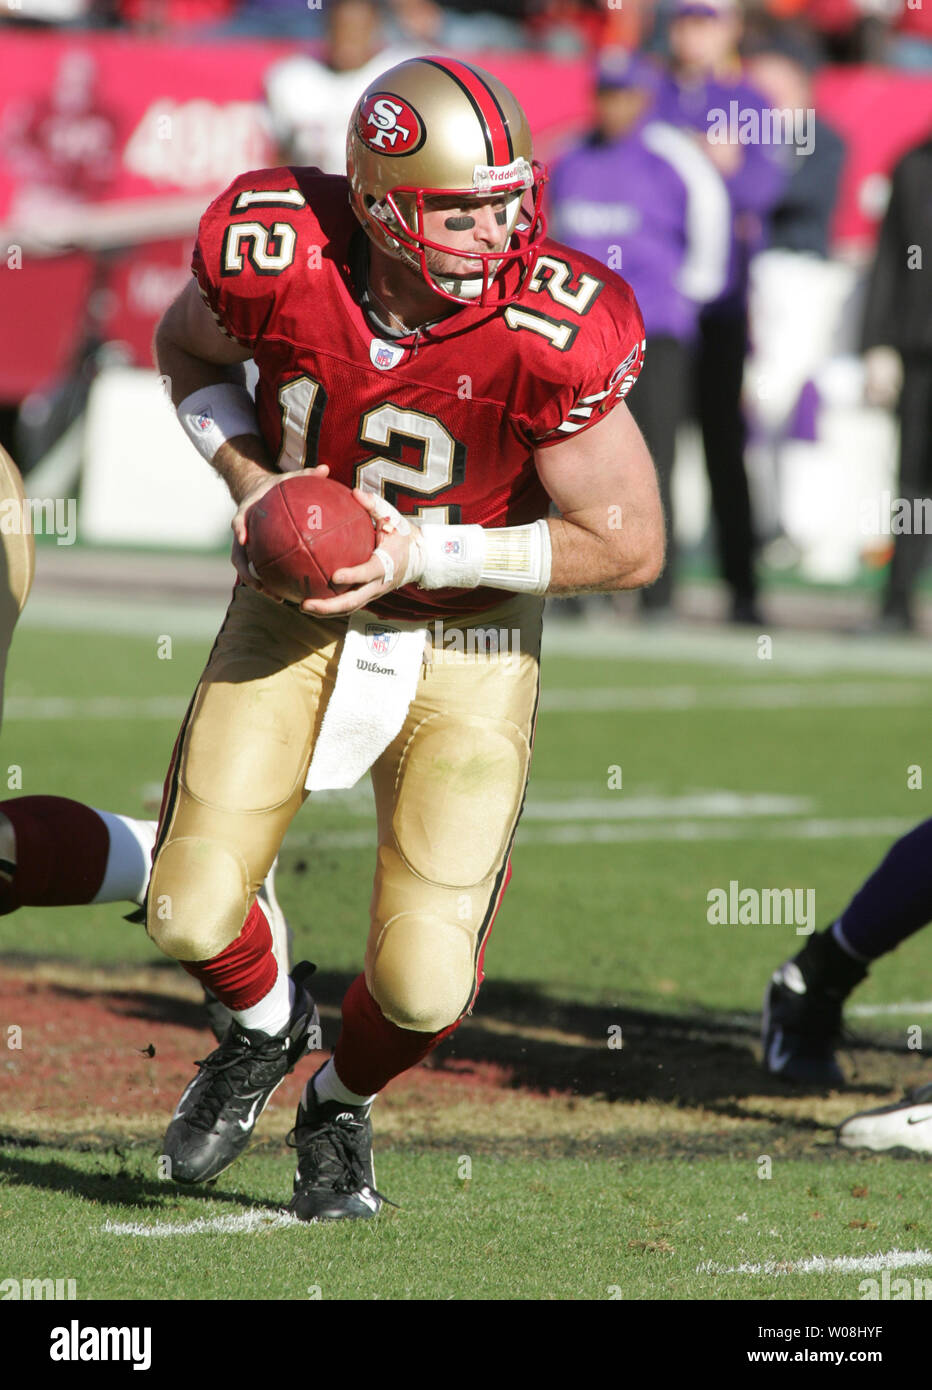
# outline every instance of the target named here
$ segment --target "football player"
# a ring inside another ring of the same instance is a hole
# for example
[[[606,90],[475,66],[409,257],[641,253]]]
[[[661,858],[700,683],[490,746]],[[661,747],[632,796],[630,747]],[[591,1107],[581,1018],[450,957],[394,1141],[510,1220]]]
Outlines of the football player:
[[[97,810],[71,799],[52,796],[24,796],[0,802],[0,916],[26,905],[54,906],[127,901],[140,905],[145,899],[157,824]],[[31,589],[35,566],[34,536],[24,510],[25,497],[21,475],[7,452],[0,446],[0,503],[8,523],[0,529],[0,562],[4,568],[0,592],[0,723],[2,719],[6,666],[15,627]],[[274,892],[274,868],[258,892],[270,924],[276,958],[288,968],[290,931]],[[225,1036],[231,1022],[229,1011],[208,991],[204,991],[208,1020],[219,1041]]]
[[[840,1042],[843,1004],[856,985],[866,977],[870,965],[932,920],[932,881],[928,872],[932,854],[932,822],[929,818],[897,841],[830,928],[811,936],[804,949],[774,972],[765,996],[762,1023],[763,1067],[770,1074],[791,1082],[829,1089],[846,1084],[834,1050]],[[932,1126],[925,1128],[925,1120],[932,1121],[932,1086],[925,1086],[894,1105],[853,1116],[839,1128],[839,1141],[850,1147],[888,1148],[898,1145],[922,1152],[932,1151]]]
[[[160,372],[170,378],[180,422],[235,498],[233,559],[240,581],[183,724],[169,771],[148,897],[148,932],[234,1012],[231,1034],[187,1088],[162,1143],[176,1181],[210,1181],[243,1151],[263,1102],[304,1051],[313,1002],[302,984],[277,970],[256,892],[309,788],[349,786],[370,769],[377,803],[377,855],[365,967],[346,993],[334,1055],[305,1087],[293,1133],[298,1165],[289,1210],[302,1220],[372,1217],[381,1207],[372,1165],[370,1106],[387,1082],[424,1058],[473,1006],[483,974],[483,953],[510,874],[511,849],[524,798],[537,710],[543,595],[642,587],[662,569],[663,525],[652,461],[623,400],[639,373],[645,347],[642,319],[627,283],[592,259],[547,239],[541,209],[544,172],[533,160],[529,123],[512,93],[493,76],[450,57],[407,60],[368,84],[348,126],[346,178],[304,168],[265,169],[240,176],[200,220],[192,283],[167,310],[155,338]],[[246,556],[249,507],[298,468],[346,483],[372,515],[378,546],[367,564],[334,572],[341,594],[293,607],[261,591]],[[243,385],[241,363],[253,357],[259,373],[255,404]],[[507,653],[478,634],[509,633]]]

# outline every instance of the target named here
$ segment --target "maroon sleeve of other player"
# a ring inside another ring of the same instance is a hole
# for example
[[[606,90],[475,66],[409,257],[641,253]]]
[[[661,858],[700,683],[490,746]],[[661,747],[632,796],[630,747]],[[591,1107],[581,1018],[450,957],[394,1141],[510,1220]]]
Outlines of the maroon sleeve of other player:
[[[238,177],[207,209],[200,220],[191,266],[202,295],[222,330],[245,347],[253,347],[265,330],[273,310],[282,277],[294,262],[298,236],[294,221],[304,198],[298,191],[294,172],[286,167],[248,172]],[[276,193],[283,195],[276,205]]]
[[[549,447],[581,432],[601,419],[630,392],[636,381],[644,361],[646,342],[643,320],[633,292],[621,278],[601,267],[605,286],[580,324],[580,330],[571,350],[566,355],[567,370],[563,380],[530,423],[530,439],[535,448]]]

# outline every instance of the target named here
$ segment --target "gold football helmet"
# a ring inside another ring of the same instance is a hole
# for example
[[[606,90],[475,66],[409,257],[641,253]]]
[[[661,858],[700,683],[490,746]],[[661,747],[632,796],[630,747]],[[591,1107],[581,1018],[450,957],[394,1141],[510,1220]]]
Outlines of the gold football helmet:
[[[474,66],[444,56],[408,59],[374,79],[357,103],[347,131],[347,166],[352,207],[372,241],[420,272],[433,291],[458,303],[502,306],[518,299],[532,270],[547,229],[541,206],[546,173],[532,158],[532,138],[527,118],[514,96],[498,79]],[[463,251],[426,238],[424,230],[425,199],[453,193],[466,199],[500,194],[507,202],[506,248],[495,252],[470,251],[467,259],[481,264],[478,274],[461,279],[437,274],[428,267],[427,251],[432,250],[463,258]],[[521,271],[510,294],[501,282],[491,291],[497,275],[516,264]],[[530,207],[522,207],[527,193]]]

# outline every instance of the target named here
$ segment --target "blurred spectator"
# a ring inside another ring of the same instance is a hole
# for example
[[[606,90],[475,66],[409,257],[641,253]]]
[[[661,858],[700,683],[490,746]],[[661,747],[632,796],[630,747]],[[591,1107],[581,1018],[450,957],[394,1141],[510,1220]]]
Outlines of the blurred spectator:
[[[412,46],[387,46],[383,23],[383,12],[378,0],[330,0],[325,12],[326,28],[326,52],[322,62],[301,53],[271,66],[265,78],[266,101],[283,163],[316,166],[329,173],[346,173],[346,130],[356,102],[368,83],[385,70],[423,50]]]
[[[527,37],[521,25],[502,14],[494,13],[494,0],[490,0],[490,8],[467,14],[442,6],[434,0],[389,0],[394,29],[401,40],[420,46],[419,52],[478,52],[485,49],[506,51],[527,48]]]
[[[791,563],[796,556],[783,534],[781,470],[784,443],[795,437],[811,438],[814,427],[815,379],[829,357],[850,282],[846,267],[829,262],[831,229],[846,147],[838,133],[815,114],[812,76],[818,64],[817,49],[791,30],[779,29],[755,41],[747,63],[747,74],[777,112],[800,113],[808,139],[791,157],[788,183],[770,218],[769,247],[753,259],[750,269],[750,296],[752,351],[745,370],[745,408],[758,442],[761,465],[757,498],[768,514],[762,521],[770,543],[766,558],[778,566]]]
[[[33,196],[82,200],[96,198],[106,191],[118,170],[117,121],[99,95],[97,61],[86,48],[76,47],[63,52],[47,95],[9,108],[1,134],[8,161]]]
[[[932,248],[932,131],[924,141],[907,152],[893,171],[891,196],[882,227],[869,287],[862,334],[866,371],[866,394],[871,404],[893,407],[898,402],[900,429],[898,496],[911,500],[932,495],[932,273],[922,267],[923,252]],[[915,625],[912,605],[914,590],[925,559],[928,538],[920,528],[915,533],[897,534],[880,621],[881,628],[892,631],[911,630]]]
[[[12,0],[6,0],[0,15],[0,24],[5,22],[22,24],[43,23],[59,26],[86,22],[98,8],[99,0]]]
[[[894,23],[895,32],[889,41],[887,57],[890,62],[900,67],[928,72],[932,69],[932,3],[911,3],[907,0],[899,0],[899,14]]]
[[[747,343],[747,281],[750,256],[762,246],[767,215],[781,196],[786,180],[787,148],[771,142],[772,128],[762,94],[742,78],[737,46],[741,35],[741,15],[732,0],[678,0],[669,31],[671,57],[657,96],[656,118],[691,130],[725,180],[732,204],[732,247],[725,291],[700,315],[700,335],[696,366],[696,404],[710,485],[721,570],[731,596],[731,618],[738,622],[759,623],[751,510],[744,458],[745,425],[740,402]]]
[[[329,0],[317,0],[312,5],[306,0],[238,0],[231,22],[224,27],[224,32],[233,36],[252,35],[270,37],[316,38],[323,32],[324,13],[329,7]]]
[[[656,0],[625,0],[624,4],[609,5],[605,13],[605,26],[601,39],[601,46],[606,49],[623,48],[632,51],[644,48],[653,26]]]
[[[601,5],[583,0],[528,0],[526,31],[533,47],[560,57],[571,57],[589,53],[604,41],[606,22],[606,12]]]
[[[833,63],[882,63],[885,59],[888,27],[901,0],[809,0],[805,10],[805,17],[812,30],[821,38],[824,59]]]
[[[768,246],[795,252],[806,252],[826,259],[846,147],[840,135],[814,111],[813,76],[819,64],[818,52],[804,39],[788,31],[777,31],[756,44],[746,63],[747,76],[759,92],[769,100],[773,109],[803,113],[808,147],[797,146],[789,164],[788,180],[781,197],[770,213]]]
[[[120,23],[139,29],[156,32],[219,23],[231,17],[237,9],[237,0],[117,0],[117,3],[107,7],[115,10]]]
[[[659,580],[639,596],[643,612],[654,616],[670,609],[675,575],[672,487],[676,432],[685,411],[689,356],[702,304],[718,295],[724,286],[730,245],[730,205],[725,183],[698,143],[678,128],[651,118],[661,74],[648,60],[621,54],[603,56],[598,73],[597,127],[583,143],[566,153],[550,171],[554,235],[619,271],[634,289],[644,318],[648,341],[645,364],[629,404],[655,460],[669,533],[666,569]]]

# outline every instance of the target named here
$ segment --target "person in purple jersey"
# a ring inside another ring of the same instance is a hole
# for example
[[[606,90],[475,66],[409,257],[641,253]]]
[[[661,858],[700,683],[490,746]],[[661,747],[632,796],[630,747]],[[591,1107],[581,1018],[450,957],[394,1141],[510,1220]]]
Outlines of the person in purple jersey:
[[[650,346],[631,408],[652,453],[657,470],[668,531],[667,565],[658,582],[638,595],[643,612],[651,616],[670,611],[674,582],[673,509],[671,483],[677,428],[685,411],[689,353],[696,338],[700,309],[724,289],[730,245],[730,203],[723,179],[698,143],[683,131],[654,119],[653,105],[661,74],[653,63],[620,51],[604,55],[597,74],[597,125],[585,140],[565,153],[551,171],[551,208],[555,236],[623,273],[638,295]]]
[[[870,965],[932,921],[932,819],[927,819],[894,843],[883,860],[828,929],[811,936],[804,949],[773,973],[764,1001],[762,1032],[764,1070],[770,1075],[798,1084],[827,1089],[845,1085],[835,1052],[841,1032],[842,1010],[847,996],[866,977]],[[839,1128],[839,1141],[846,1146],[882,1149],[899,1146],[932,1153],[932,1105],[931,1083],[893,1105],[852,1116]]]
[[[783,139],[784,128],[771,119],[764,97],[742,77],[736,49],[741,33],[741,16],[733,0],[678,0],[669,29],[670,60],[658,87],[653,116],[694,134],[724,178],[731,202],[732,238],[727,279],[722,291],[700,316],[695,386],[722,572],[731,594],[731,616],[735,621],[759,624],[750,500],[744,462],[745,427],[741,409],[741,388],[747,345],[747,272],[750,256],[764,245],[767,216],[780,198],[787,180],[790,151]],[[806,113],[798,113],[801,127]]]

